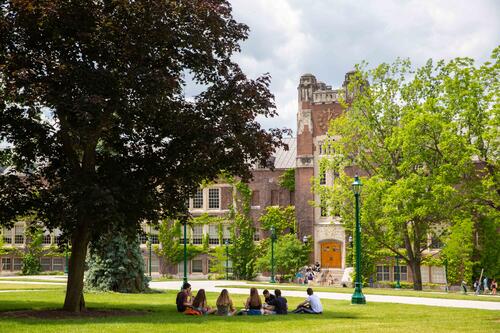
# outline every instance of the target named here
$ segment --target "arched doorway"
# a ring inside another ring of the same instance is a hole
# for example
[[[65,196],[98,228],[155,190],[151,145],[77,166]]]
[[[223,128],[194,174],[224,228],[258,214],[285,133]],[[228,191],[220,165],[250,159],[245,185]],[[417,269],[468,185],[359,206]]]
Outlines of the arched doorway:
[[[321,268],[342,268],[342,243],[339,241],[329,240],[325,240],[320,243],[321,249]]]

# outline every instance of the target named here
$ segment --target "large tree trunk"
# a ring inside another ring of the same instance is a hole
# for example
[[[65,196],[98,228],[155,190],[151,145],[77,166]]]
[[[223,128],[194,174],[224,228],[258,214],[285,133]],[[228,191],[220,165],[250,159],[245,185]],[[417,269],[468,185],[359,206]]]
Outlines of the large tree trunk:
[[[411,267],[413,282],[413,289],[416,290],[422,290],[422,286],[421,267],[421,263],[415,260],[411,263]]]
[[[407,226],[403,233],[407,255],[408,263],[410,267],[412,273],[413,285],[413,290],[422,290],[422,286],[421,267],[420,269],[421,261],[420,246],[419,242],[419,238],[417,233],[418,229],[414,227],[413,234],[413,239],[410,238],[409,233],[408,227]]]
[[[85,311],[85,303],[83,293],[84,274],[85,268],[85,262],[89,240],[89,231],[87,227],[82,227],[75,231],[72,238],[72,244],[71,255],[69,263],[67,287],[65,300],[63,310],[67,311],[76,312]]]

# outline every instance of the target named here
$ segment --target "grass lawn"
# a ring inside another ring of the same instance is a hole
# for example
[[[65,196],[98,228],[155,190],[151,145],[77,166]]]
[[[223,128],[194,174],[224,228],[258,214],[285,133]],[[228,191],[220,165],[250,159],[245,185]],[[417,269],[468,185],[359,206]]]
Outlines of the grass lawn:
[[[7,281],[26,282],[42,282],[61,283],[66,283],[66,279],[65,278],[51,279],[45,279],[31,278],[13,277],[9,277],[7,278],[0,278],[0,283],[3,281]]]
[[[63,289],[67,286],[63,285],[58,285],[38,284],[34,284],[12,283],[3,283],[0,279],[0,290],[29,290],[50,289]]]
[[[347,301],[323,300],[324,315],[250,316],[220,317],[215,316],[193,317],[177,313],[174,303],[176,293],[172,291],[160,294],[141,294],[137,295],[109,293],[86,294],[87,307],[95,309],[121,309],[149,311],[147,315],[135,316],[96,318],[52,319],[12,318],[2,316],[3,311],[30,309],[58,309],[64,301],[64,290],[52,290],[50,291],[16,292],[0,292],[0,332],[125,332],[187,332],[191,333],[200,332],[204,333],[243,332],[314,332],[318,333],[331,332],[413,332],[497,332],[500,325],[500,314],[494,311],[446,308],[384,303],[371,303],[360,306],[353,306]],[[237,307],[242,304],[246,296],[242,295],[233,295],[233,301]],[[289,298],[289,307],[293,308],[303,299]],[[209,301],[213,306],[217,294],[207,293]]]
[[[491,301],[500,302],[500,295],[494,296],[475,296],[473,292],[470,292],[466,295],[455,292],[449,292],[449,293],[433,291],[417,291],[405,289],[396,290],[387,288],[363,288],[363,293],[366,294],[380,295],[399,296],[426,297],[427,298],[455,299],[460,300],[487,301]],[[266,285],[269,290],[274,289],[304,291],[309,287],[307,285],[301,286],[286,284],[270,284],[262,283],[262,285]],[[315,291],[324,292],[331,292],[352,294],[354,289],[352,288],[330,287],[311,286]],[[227,288],[239,288],[248,289],[248,286],[234,285],[218,285],[218,287]],[[262,289],[267,287],[255,286]]]

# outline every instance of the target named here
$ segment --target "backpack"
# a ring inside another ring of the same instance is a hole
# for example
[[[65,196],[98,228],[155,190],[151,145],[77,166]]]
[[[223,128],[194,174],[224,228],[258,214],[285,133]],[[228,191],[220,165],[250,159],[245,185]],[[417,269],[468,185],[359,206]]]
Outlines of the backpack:
[[[187,308],[184,312],[185,315],[189,315],[200,316],[203,314],[201,312],[192,308]]]

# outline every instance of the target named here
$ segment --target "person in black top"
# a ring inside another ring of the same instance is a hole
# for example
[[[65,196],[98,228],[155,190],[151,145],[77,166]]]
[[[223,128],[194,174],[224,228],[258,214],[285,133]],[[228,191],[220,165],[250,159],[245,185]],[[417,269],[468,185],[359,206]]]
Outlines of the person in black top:
[[[278,289],[276,289],[275,292],[276,297],[267,304],[272,305],[273,309],[274,310],[267,309],[265,310],[265,314],[271,314],[286,315],[287,313],[288,308],[287,303],[287,299],[281,296],[281,291]]]
[[[185,282],[183,285],[181,290],[177,295],[176,299],[177,311],[182,313],[183,312],[189,307],[191,307],[191,297],[192,299],[191,290],[191,286],[189,283]]]

